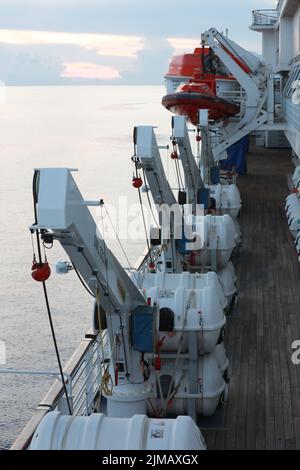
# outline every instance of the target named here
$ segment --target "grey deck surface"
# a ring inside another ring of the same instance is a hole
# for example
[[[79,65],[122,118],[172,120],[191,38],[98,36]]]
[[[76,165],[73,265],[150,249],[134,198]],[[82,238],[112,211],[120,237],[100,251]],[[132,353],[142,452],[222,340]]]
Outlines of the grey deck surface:
[[[297,259],[295,248],[288,229],[284,209],[284,201],[287,194],[287,174],[292,172],[290,151],[272,150],[252,148],[248,158],[248,175],[239,179],[238,183],[243,197],[243,209],[240,221],[243,237],[243,247],[237,262],[237,270],[239,289],[239,297],[236,311],[228,317],[226,345],[230,363],[230,393],[226,411],[225,428],[217,431],[209,430],[203,431],[209,449],[300,449],[300,366],[294,366],[291,361],[291,345],[294,340],[300,340],[300,265]]]

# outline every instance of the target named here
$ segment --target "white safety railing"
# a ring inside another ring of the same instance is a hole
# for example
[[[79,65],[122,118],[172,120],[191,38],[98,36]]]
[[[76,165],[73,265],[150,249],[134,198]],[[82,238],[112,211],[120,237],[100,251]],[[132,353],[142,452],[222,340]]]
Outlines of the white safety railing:
[[[253,24],[255,26],[271,26],[277,23],[278,15],[277,10],[275,9],[271,9],[267,10],[255,10],[252,12]]]
[[[136,264],[134,271],[139,272],[137,273],[143,274],[148,271],[149,268],[150,256],[147,249],[147,254],[140,258]],[[155,264],[161,255],[161,249],[158,247],[153,247],[151,250],[151,259]]]
[[[219,91],[218,94],[219,97],[232,102],[239,103],[245,102],[246,98],[246,94],[242,89],[240,90],[229,90]]]
[[[104,365],[109,361],[110,355],[110,349],[107,329],[100,334],[89,332],[76,350],[64,369],[64,374],[67,391],[73,415],[89,415],[95,411],[99,411],[99,406],[101,398],[101,387]],[[0,368],[0,374],[32,375],[35,376],[55,376],[57,379],[38,406],[36,411],[30,421],[22,432],[18,437],[12,447],[15,450],[20,450],[28,448],[33,435],[37,427],[43,418],[49,411],[56,410],[68,413],[65,394],[62,383],[58,371],[40,371],[30,370],[6,369]]]
[[[103,347],[100,340],[96,338],[91,344],[90,348],[85,353],[77,367],[73,370],[72,381],[73,415],[89,415],[95,411],[95,402],[99,396],[103,372],[103,363],[109,358],[110,354],[107,331],[102,334]]]

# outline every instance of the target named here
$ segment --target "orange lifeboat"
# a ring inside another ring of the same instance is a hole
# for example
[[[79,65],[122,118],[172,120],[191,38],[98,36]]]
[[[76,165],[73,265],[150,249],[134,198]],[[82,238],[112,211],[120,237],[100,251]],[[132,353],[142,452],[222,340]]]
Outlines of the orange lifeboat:
[[[227,71],[209,48],[202,49],[198,48],[191,54],[185,54],[181,56],[176,56],[172,58],[169,70],[166,76],[168,94],[163,97],[162,102],[164,107],[175,114],[187,116],[193,125],[198,125],[198,111],[202,109],[209,109],[209,119],[216,120],[236,115],[240,110],[239,106],[233,102],[218,96],[221,86],[226,90],[233,90],[238,87],[236,80]]]
[[[190,83],[180,86],[176,93],[163,96],[162,103],[164,107],[175,114],[187,116],[193,125],[197,125],[199,121],[198,116],[198,111],[201,109],[209,109],[209,119],[213,120],[236,115],[239,111],[239,106],[231,102],[216,96],[206,83],[200,82],[190,82]]]

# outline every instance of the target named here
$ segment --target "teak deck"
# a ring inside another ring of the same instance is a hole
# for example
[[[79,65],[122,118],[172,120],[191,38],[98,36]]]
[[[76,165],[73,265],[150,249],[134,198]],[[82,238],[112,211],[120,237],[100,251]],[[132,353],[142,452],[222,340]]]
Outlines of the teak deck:
[[[248,175],[239,179],[238,184],[242,193],[243,207],[240,221],[243,239],[243,246],[237,262],[237,271],[239,291],[238,303],[235,312],[228,317],[227,327],[226,344],[230,365],[230,389],[224,430],[203,430],[208,449],[300,449],[300,366],[293,365],[291,359],[292,352],[291,345],[294,340],[300,340],[300,264],[297,259],[294,243],[290,235],[284,210],[284,202],[288,192],[287,181],[287,174],[292,172],[291,152],[287,150],[260,149],[252,147],[248,159]]]

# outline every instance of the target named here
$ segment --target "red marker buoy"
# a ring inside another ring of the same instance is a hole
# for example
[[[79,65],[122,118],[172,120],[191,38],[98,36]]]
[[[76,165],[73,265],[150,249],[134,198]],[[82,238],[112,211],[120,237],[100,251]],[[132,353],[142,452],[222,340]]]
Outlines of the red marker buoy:
[[[143,183],[142,179],[139,177],[134,177],[132,181],[132,184],[134,188],[138,189],[142,187]]]
[[[41,263],[33,262],[32,269],[32,278],[38,282],[44,282],[50,277],[51,271],[50,267],[48,263],[48,262]]]

